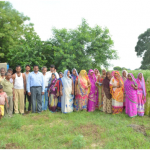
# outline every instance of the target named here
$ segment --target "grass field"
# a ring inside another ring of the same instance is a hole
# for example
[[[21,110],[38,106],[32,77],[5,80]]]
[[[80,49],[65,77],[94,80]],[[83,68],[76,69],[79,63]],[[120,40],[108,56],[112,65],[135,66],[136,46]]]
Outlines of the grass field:
[[[92,112],[90,113],[82,111],[83,112],[75,112],[68,114],[63,114],[59,112],[55,113],[50,113],[48,110],[40,114],[29,114],[25,116],[16,115],[12,118],[3,118],[0,122],[0,148],[18,148],[35,149],[39,148],[48,149],[63,148],[61,149],[76,148],[94,148],[115,149],[113,148],[120,149],[150,149],[150,117],[145,116],[141,117],[130,118],[124,113],[117,115],[106,114],[102,112],[98,111]]]

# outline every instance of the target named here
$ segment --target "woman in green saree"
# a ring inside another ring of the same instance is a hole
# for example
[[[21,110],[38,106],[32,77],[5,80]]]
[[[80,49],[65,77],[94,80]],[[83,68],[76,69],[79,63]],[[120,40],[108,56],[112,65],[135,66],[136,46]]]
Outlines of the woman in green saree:
[[[150,78],[149,76],[146,82],[146,93],[147,93],[146,97],[145,110],[145,115],[146,115],[150,116]]]

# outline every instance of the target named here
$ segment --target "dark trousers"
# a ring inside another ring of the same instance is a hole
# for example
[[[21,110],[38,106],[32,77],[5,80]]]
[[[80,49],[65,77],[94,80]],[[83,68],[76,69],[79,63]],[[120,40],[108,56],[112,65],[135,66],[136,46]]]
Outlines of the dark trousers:
[[[31,111],[31,96],[29,96],[27,90],[26,92],[24,101],[25,111],[26,109],[26,96],[27,98],[29,103],[28,110],[29,111]]]
[[[42,111],[42,87],[32,87],[30,88],[31,94],[32,108],[32,113],[35,113],[36,111],[36,100],[37,102],[37,111],[40,112]]]

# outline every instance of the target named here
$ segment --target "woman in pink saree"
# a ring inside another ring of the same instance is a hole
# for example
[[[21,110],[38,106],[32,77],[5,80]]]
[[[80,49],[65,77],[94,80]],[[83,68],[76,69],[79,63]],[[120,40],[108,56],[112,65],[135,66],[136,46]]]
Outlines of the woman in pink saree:
[[[142,73],[139,73],[138,75],[138,79],[137,77],[136,81],[138,85],[138,88],[137,93],[138,99],[137,114],[140,116],[144,116],[144,105],[146,102],[146,94],[145,81]]]
[[[90,92],[88,96],[88,104],[87,108],[88,112],[95,111],[96,105],[97,103],[96,98],[97,94],[96,96],[97,92],[97,88],[95,84],[96,80],[96,77],[93,70],[91,69],[90,68],[88,75],[91,85]]]
[[[128,79],[126,80],[124,85],[126,94],[126,101],[125,99],[126,103],[126,107],[125,109],[126,113],[129,117],[133,117],[137,116],[137,85],[136,80],[133,75],[134,74],[130,73],[128,75]]]

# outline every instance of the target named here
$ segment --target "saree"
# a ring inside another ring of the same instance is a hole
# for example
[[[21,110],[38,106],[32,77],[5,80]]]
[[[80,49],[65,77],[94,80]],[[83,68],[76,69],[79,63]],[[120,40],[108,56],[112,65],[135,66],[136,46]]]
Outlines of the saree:
[[[110,89],[109,85],[110,79],[107,78],[107,75],[106,77],[103,81],[103,89],[104,93],[103,102],[103,112],[108,113],[112,113],[112,97],[110,93]]]
[[[122,73],[122,77],[124,84],[127,79],[128,72],[125,70],[123,70]],[[125,91],[124,89],[124,93],[123,104],[124,109],[125,107],[125,98],[126,94],[125,96]],[[126,79],[123,75],[123,72],[127,73],[126,74]]]
[[[61,110],[61,102],[60,89],[59,92],[58,100],[57,109],[60,110]],[[60,88],[61,78],[57,79],[59,80],[59,90]],[[61,71],[59,74],[62,74],[63,77],[63,73]]]
[[[61,109],[62,113],[68,113],[73,112],[73,97],[75,96],[71,95],[72,89],[72,79],[67,76],[68,70],[65,70],[64,73],[64,75],[61,80],[62,80],[62,86],[63,84],[62,93],[63,94],[61,98]]]
[[[132,85],[137,85],[136,81],[132,73],[129,73],[130,77],[131,75],[132,81],[131,81],[128,79],[126,80],[124,85],[125,87],[126,96],[126,100],[124,101],[126,101],[126,105],[125,112],[129,117],[133,117],[137,116],[137,90],[136,90],[130,85],[134,84]]]
[[[49,102],[48,107],[51,112],[56,112],[57,110],[57,102],[58,104],[57,92],[59,92],[59,79],[58,81],[55,74],[55,79],[52,79],[52,77],[49,81],[48,88],[47,92],[48,90],[49,96]]]
[[[88,104],[87,108],[88,112],[95,111],[97,101],[96,103],[96,94],[95,93],[97,89],[96,84],[95,86],[96,78],[94,72],[92,69],[90,69],[88,75],[91,85],[90,92],[88,96]],[[90,73],[93,72],[93,74],[91,77]]]
[[[122,86],[118,88],[113,88],[113,86],[117,86],[119,85],[119,81],[114,75],[111,79],[110,84],[110,92],[112,96],[112,112],[113,114],[117,114],[122,113],[123,109],[123,94],[124,86],[122,78],[120,80],[122,84]],[[120,73],[117,71],[114,72],[117,73],[120,77]]]
[[[102,85],[99,84],[100,80],[100,73],[98,69],[94,69],[94,74],[96,70],[98,72],[97,76],[95,73],[96,79],[96,83],[95,83],[97,88],[96,101],[96,109],[102,110],[102,105],[103,107],[102,100]]]
[[[138,98],[137,113],[139,116],[144,116],[144,105],[146,101],[146,92],[145,81],[142,73],[140,73],[138,74],[138,78],[136,80],[138,87],[137,94]],[[140,81],[139,76],[141,74],[142,75],[142,79]],[[145,98],[143,100],[143,94]]]
[[[74,111],[87,110],[88,96],[88,90],[87,85],[88,87],[88,83],[89,77],[88,79],[87,72],[85,70],[81,70],[79,75],[76,79],[78,82],[77,88],[76,91],[77,89],[76,93],[77,93],[75,97],[74,106]]]
[[[147,94],[146,97],[145,110],[145,115],[146,115],[150,116],[150,78],[149,76],[146,82],[146,90]]]

